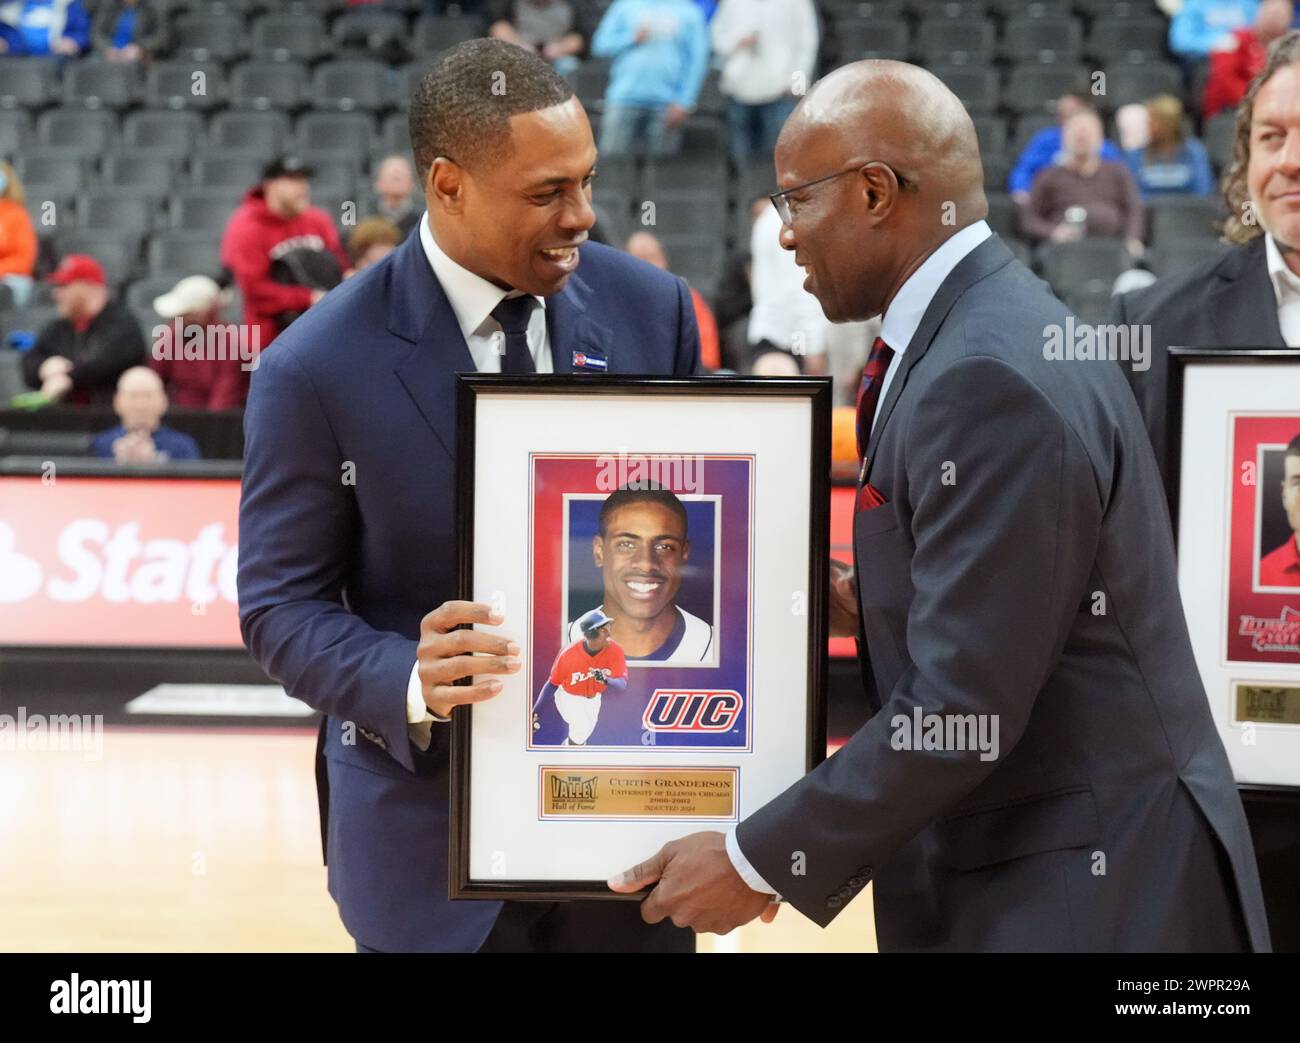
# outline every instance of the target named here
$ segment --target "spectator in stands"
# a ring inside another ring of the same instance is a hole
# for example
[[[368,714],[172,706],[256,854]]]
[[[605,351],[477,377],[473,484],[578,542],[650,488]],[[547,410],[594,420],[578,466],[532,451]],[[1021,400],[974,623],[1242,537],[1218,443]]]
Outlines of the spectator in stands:
[[[1034,181],[1029,201],[1021,211],[1022,229],[1030,239],[1066,243],[1086,237],[1121,237],[1134,257],[1143,253],[1144,210],[1137,186],[1127,166],[1122,162],[1108,161],[1102,158],[1103,130],[1100,117],[1093,110],[1081,110],[1068,119],[1063,130],[1064,160],[1040,172]]]
[[[1228,46],[1231,34],[1236,30],[1250,25],[1254,19],[1259,0],[1186,0],[1171,20],[1169,35],[1170,50],[1187,64],[1196,64],[1208,58],[1212,51]]]
[[[1208,78],[1205,85],[1202,114],[1206,120],[1226,109],[1234,108],[1243,97],[1251,80],[1263,69],[1266,62],[1268,46],[1287,31],[1295,16],[1294,0],[1261,0],[1253,26],[1238,28],[1232,32],[1225,46],[1211,53]]]
[[[784,227],[776,211],[769,203],[752,225],[750,245],[752,306],[748,329],[751,371],[773,373],[768,365],[758,365],[763,356],[772,352],[788,355],[806,375],[826,374],[826,334],[830,325],[816,297],[805,288],[806,272],[796,261],[793,252],[784,248],[781,242]]]
[[[182,279],[169,291],[153,300],[153,310],[167,323],[154,326],[149,365],[160,377],[171,401],[179,408],[213,410],[237,409],[242,406],[247,393],[249,371],[243,368],[243,363],[254,361],[241,354],[240,327],[221,318],[221,288],[208,276],[194,275]]]
[[[1222,182],[1228,216],[1223,237],[1236,246],[1224,254],[1163,278],[1148,288],[1117,299],[1113,322],[1149,326],[1152,349],[1148,367],[1139,372],[1126,367],[1161,467],[1167,472],[1180,463],[1166,454],[1166,389],[1169,347],[1262,348],[1300,347],[1300,210],[1295,201],[1300,189],[1300,158],[1295,143],[1300,134],[1300,32],[1290,32],[1273,44],[1266,67],[1251,85],[1237,110],[1233,161]],[[1291,921],[1287,935],[1292,951],[1300,944],[1300,920]]]
[[[15,304],[19,307],[24,307],[30,298],[33,284],[33,275],[38,249],[38,242],[26,204],[23,186],[12,166],[0,160],[0,281],[9,288]]]
[[[1057,101],[1058,124],[1038,131],[1027,143],[1009,176],[1008,191],[1018,203],[1026,203],[1035,178],[1040,171],[1061,160],[1063,156],[1062,147],[1063,128],[1067,120],[1079,111],[1097,111],[1093,97],[1087,91],[1073,91],[1062,96]],[[1101,159],[1109,161],[1123,161],[1122,152],[1108,140],[1103,140]]]
[[[402,155],[393,154],[384,158],[377,168],[373,187],[374,193],[373,212],[397,226],[403,239],[414,228],[424,210],[422,193],[418,189],[413,169],[408,158]]]
[[[138,323],[127,307],[111,299],[102,267],[89,255],[71,254],[65,257],[48,279],[60,317],[48,325],[40,333],[34,346],[23,355],[22,364],[27,386],[39,389],[48,400],[80,403],[108,401],[122,372],[145,361],[146,345]]]
[[[813,81],[819,40],[816,14],[811,0],[722,0],[710,26],[712,44],[723,63],[719,86],[727,101],[730,153],[739,162],[772,155],[779,132],[799,97]]]
[[[592,39],[591,54],[613,59],[601,126],[599,149],[602,158],[631,155],[642,142],[650,156],[673,155],[680,149],[682,125],[694,106],[708,69],[709,45],[705,19],[692,0],[616,0],[606,11]]]
[[[97,457],[114,460],[122,465],[159,463],[168,461],[197,460],[201,456],[197,443],[189,436],[162,425],[161,421],[169,405],[163,382],[157,373],[146,367],[138,366],[127,370],[118,380],[113,406],[121,424],[97,435],[91,444],[91,453]]]
[[[266,166],[261,183],[249,191],[231,218],[224,232],[220,250],[221,263],[232,272],[245,301],[244,323],[256,329],[258,349],[265,349],[290,323],[340,281],[350,263],[331,218],[321,210],[311,206],[310,179],[312,171],[298,156],[281,156]]]
[[[92,33],[95,49],[110,61],[137,62],[148,59],[166,48],[166,23],[149,0],[109,0],[100,4],[95,12]]]
[[[398,247],[404,239],[402,232],[394,223],[384,217],[372,217],[359,221],[348,238],[347,248],[352,261],[352,267],[344,274],[349,277],[382,259]]]
[[[18,56],[76,56],[88,49],[90,42],[90,19],[85,7],[79,0],[15,0],[0,5],[0,53]]]
[[[489,35],[539,53],[562,75],[568,75],[576,70],[580,58],[585,54],[591,34],[591,10],[585,0],[488,0]]]
[[[721,367],[721,359],[718,330],[712,311],[703,296],[695,288],[690,288],[696,321],[699,332],[701,361],[706,369],[714,372]],[[638,231],[629,237],[624,248],[628,253],[665,271],[671,271],[666,253],[659,239],[648,231]]]
[[[1115,129],[1119,147],[1122,152],[1144,149],[1150,144],[1151,136],[1150,120],[1147,107],[1140,103],[1129,103],[1117,109],[1114,116]]]
[[[1144,199],[1159,195],[1186,194],[1208,196],[1214,191],[1214,180],[1208,156],[1202,142],[1187,134],[1183,122],[1183,105],[1177,98],[1166,94],[1150,99],[1147,103],[1151,140],[1147,147],[1126,152],[1125,159]]]

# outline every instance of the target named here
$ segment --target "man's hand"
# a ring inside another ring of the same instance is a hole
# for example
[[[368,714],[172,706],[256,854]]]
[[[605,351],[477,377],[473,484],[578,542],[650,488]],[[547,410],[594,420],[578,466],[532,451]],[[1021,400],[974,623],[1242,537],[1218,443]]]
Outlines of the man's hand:
[[[114,441],[112,446],[115,460],[119,463],[125,464],[154,462],[157,457],[157,450],[150,432],[137,430],[128,432]]]
[[[1057,243],[1078,241],[1083,238],[1083,230],[1081,226],[1062,221],[1050,233],[1050,240]]]
[[[326,295],[327,291],[323,289],[313,289],[310,296],[310,305],[315,305]]]
[[[58,374],[65,374],[73,367],[70,360],[62,356],[52,356],[43,361],[38,370],[38,377],[43,383]]]
[[[65,372],[56,372],[43,380],[40,391],[52,401],[59,401],[72,389],[72,378]]]
[[[72,38],[64,36],[57,39],[51,45],[51,51],[59,55],[74,56],[81,54],[81,48]]]
[[[858,637],[859,607],[857,586],[853,568],[833,558],[830,563],[829,606],[829,628],[831,637]]]
[[[607,671],[602,668],[594,668],[592,671],[592,677],[599,683],[604,686],[608,686],[609,675]]]
[[[759,916],[766,924],[774,919],[779,907],[771,895],[750,889],[734,868],[726,851],[724,834],[717,832],[698,832],[667,844],[652,858],[608,881],[608,887],[619,893],[634,893],[652,884],[657,884],[641,904],[641,918],[652,925],[668,917],[679,927],[691,927],[698,933],[725,934]]]
[[[688,114],[687,109],[682,106],[675,103],[669,103],[666,108],[664,116],[664,125],[669,128],[674,128],[685,122]]]
[[[421,634],[417,650],[418,672],[426,705],[438,716],[447,716],[455,706],[482,701],[493,697],[501,691],[502,683],[494,678],[477,679],[469,686],[454,685],[457,680],[487,674],[511,674],[520,670],[519,645],[505,638],[472,630],[456,628],[466,624],[502,625],[503,617],[485,604],[462,601],[450,601],[444,603],[421,619]]]

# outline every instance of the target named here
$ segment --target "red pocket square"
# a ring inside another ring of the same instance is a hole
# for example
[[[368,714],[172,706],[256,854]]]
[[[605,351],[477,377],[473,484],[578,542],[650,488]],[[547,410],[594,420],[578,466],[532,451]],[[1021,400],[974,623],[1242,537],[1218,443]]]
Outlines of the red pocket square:
[[[859,487],[857,501],[857,508],[859,512],[870,510],[884,505],[888,502],[884,495],[870,483],[865,483]]]

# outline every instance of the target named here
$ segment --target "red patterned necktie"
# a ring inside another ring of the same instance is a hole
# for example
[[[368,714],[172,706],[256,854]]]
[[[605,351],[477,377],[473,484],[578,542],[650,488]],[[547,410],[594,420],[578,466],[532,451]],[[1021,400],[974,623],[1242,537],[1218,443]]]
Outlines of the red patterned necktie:
[[[864,369],[857,396],[856,417],[857,452],[860,466],[865,456],[866,450],[880,396],[880,390],[894,354],[894,350],[878,336],[874,342]]]

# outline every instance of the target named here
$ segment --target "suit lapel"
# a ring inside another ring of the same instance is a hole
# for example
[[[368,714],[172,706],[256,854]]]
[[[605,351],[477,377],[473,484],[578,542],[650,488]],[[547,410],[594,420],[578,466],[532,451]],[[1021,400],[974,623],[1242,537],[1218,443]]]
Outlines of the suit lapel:
[[[548,299],[546,312],[548,337],[555,374],[585,373],[598,374],[600,369],[582,367],[575,369],[574,360],[578,355],[605,360],[607,370],[613,368],[613,346],[610,331],[592,320],[586,309],[592,293],[590,286],[581,276],[581,267],[570,278],[561,292]]]
[[[875,462],[875,451],[911,371],[925,354],[939,328],[958,299],[972,285],[1008,263],[1014,256],[996,234],[992,234],[958,263],[940,285],[904,353],[898,369],[894,375],[869,437],[867,449],[867,464],[863,480],[868,481]]]
[[[1222,283],[1207,296],[1207,312],[1216,334],[1215,343],[1256,347],[1286,347],[1280,328],[1276,296],[1268,274],[1264,235],[1259,235],[1246,250],[1232,251],[1219,271]]]
[[[427,423],[449,454],[454,454],[456,419],[456,373],[474,372],[476,368],[451,306],[426,257],[418,234],[411,234],[398,250],[387,276],[388,331],[410,343],[409,348],[401,354],[394,367],[395,374]]]

